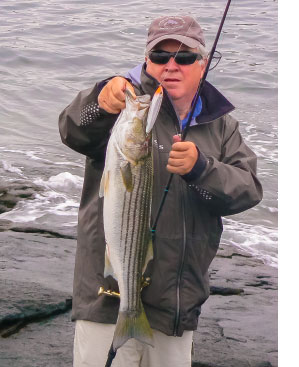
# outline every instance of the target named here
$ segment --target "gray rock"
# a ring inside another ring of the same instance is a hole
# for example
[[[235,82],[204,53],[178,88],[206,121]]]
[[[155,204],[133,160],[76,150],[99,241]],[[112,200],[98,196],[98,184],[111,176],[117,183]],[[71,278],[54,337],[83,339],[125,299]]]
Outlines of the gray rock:
[[[34,195],[37,190],[38,192],[38,188],[34,186],[31,186],[18,183],[12,183],[14,182],[10,183],[9,182],[9,186],[0,186],[0,214],[4,212],[6,212],[13,209],[20,200],[29,199],[33,198]]]
[[[244,290],[238,295],[224,296],[219,293],[211,296],[203,306],[197,330],[194,334],[194,353],[192,366],[223,367],[248,367],[277,366],[277,270],[263,264],[257,259],[234,255],[227,256],[236,252],[236,248],[231,248],[226,246],[224,250],[220,249],[219,254],[211,264],[210,271],[211,287],[235,288]]]
[[[35,322],[47,319],[53,316],[69,311],[72,305],[71,298],[65,298],[67,295],[61,292],[55,291],[41,287],[38,283],[20,282],[9,280],[0,280],[1,292],[6,295],[0,301],[0,335],[3,337],[8,337],[17,332],[29,323]]]
[[[238,253],[236,248],[226,246],[221,249],[210,267],[211,296],[203,306],[197,331],[194,332],[194,344],[193,367],[277,367],[277,270],[266,265],[242,252]],[[1,276],[5,283],[2,298],[5,302],[0,303],[0,314],[2,318],[6,315],[19,313],[31,304],[39,307],[58,306],[71,296],[75,246],[75,241],[70,239],[56,238],[35,233],[21,233],[6,231],[0,233],[0,249],[2,253],[0,265]],[[48,317],[42,321],[36,319],[34,323],[28,323],[17,332],[6,338],[1,338],[0,353],[0,367],[72,367],[72,348],[74,332],[74,325],[70,320],[70,312],[61,315]]]
[[[26,226],[10,226],[9,230],[15,232],[32,233],[39,234],[56,238],[75,239],[76,239],[76,236],[72,235],[65,234],[54,231],[49,229],[36,227]]]
[[[65,313],[46,320],[30,324],[23,328],[17,333],[7,338],[0,339],[0,367],[72,367],[72,354],[74,334],[74,324],[70,319],[70,312]]]
[[[0,232],[6,231],[8,230],[12,227],[13,223],[13,222],[8,220],[2,219],[0,219]],[[0,208],[0,212],[1,214],[1,210]]]
[[[70,319],[70,314],[72,287],[72,278],[74,262],[75,240],[55,239],[35,234],[22,234],[10,232],[1,232],[0,237],[1,265],[1,277],[0,324],[5,337],[0,338],[0,367],[72,367],[72,348],[74,333],[74,325]]]
[[[239,295],[244,292],[244,290],[240,288],[223,287],[217,286],[210,286],[210,295],[220,295],[224,296]]]

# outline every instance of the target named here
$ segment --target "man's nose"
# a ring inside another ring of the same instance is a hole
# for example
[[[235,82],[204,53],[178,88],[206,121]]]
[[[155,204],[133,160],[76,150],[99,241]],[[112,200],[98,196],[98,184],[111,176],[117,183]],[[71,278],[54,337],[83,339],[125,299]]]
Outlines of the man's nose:
[[[166,70],[174,70],[178,69],[178,65],[175,60],[174,57],[171,57],[167,64],[166,65]]]

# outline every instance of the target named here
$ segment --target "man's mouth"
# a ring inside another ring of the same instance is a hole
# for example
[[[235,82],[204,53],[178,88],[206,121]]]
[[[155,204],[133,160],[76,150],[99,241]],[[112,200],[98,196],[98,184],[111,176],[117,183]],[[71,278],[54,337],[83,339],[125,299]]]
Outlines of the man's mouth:
[[[168,78],[164,79],[164,82],[168,83],[169,82],[178,82],[181,80],[174,78]]]

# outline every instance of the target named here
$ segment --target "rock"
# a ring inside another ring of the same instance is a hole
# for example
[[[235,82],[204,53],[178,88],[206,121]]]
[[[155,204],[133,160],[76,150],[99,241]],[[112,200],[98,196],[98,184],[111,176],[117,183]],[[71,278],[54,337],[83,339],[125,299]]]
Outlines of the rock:
[[[76,236],[72,235],[63,234],[58,232],[43,228],[32,227],[28,226],[12,226],[8,229],[15,232],[32,233],[44,235],[56,238],[75,239],[76,239]]]
[[[0,267],[1,275],[0,320],[6,322],[5,332],[7,332],[6,337],[0,337],[0,367],[71,367],[74,332],[74,324],[71,320],[70,310],[72,291],[72,282],[76,241],[68,239],[56,238],[35,233],[25,233],[6,231],[0,233],[0,246],[1,254]],[[13,319],[11,326],[6,323],[8,319]]]
[[[277,270],[265,265],[259,260],[252,257],[238,256],[236,248],[224,245],[210,267],[210,282],[211,296],[203,306],[197,329],[194,333],[194,342],[193,367],[277,367]],[[42,309],[51,305],[57,308],[71,297],[71,289],[75,247],[75,240],[71,239],[58,238],[40,233],[25,233],[6,231],[0,233],[0,246],[3,255],[0,265],[2,279],[5,284],[1,284],[0,318],[21,313],[34,307]],[[23,325],[16,322],[13,327],[20,330],[1,340],[0,352],[1,356],[0,367],[53,367],[72,367],[72,348],[74,333],[74,324],[70,320],[70,312],[61,314]],[[8,334],[15,330],[7,328]],[[32,341],[28,349],[28,340]]]
[[[10,231],[0,232],[0,249],[1,253],[0,268],[2,281],[12,282],[12,290],[8,287],[5,288],[5,293],[1,289],[1,298],[11,297],[13,291],[16,295],[16,299],[22,299],[23,291],[23,286],[17,286],[17,282],[24,285],[24,290],[29,291],[26,286],[26,283],[30,284],[34,283],[32,298],[40,293],[43,294],[44,289],[61,292],[62,297],[54,301],[58,303],[72,296],[72,285],[74,266],[76,245],[76,241],[72,239],[56,238],[35,233],[23,233]]]
[[[221,287],[218,286],[210,286],[210,295],[219,295],[226,296],[235,295],[239,295],[244,292],[244,290],[240,288]]]
[[[0,335],[3,337],[8,337],[17,332],[29,323],[44,320],[50,317],[69,311],[72,305],[72,300],[69,298],[65,299],[66,295],[61,292],[54,291],[50,289],[43,288],[38,283],[27,283],[17,282],[10,280],[0,280],[2,294],[6,294],[0,302]]]
[[[248,258],[241,256],[220,256],[224,253],[228,255],[236,252],[235,248],[226,246],[214,260],[210,268],[211,295],[215,289],[220,291],[211,296],[203,306],[197,330],[194,334],[194,353],[192,366],[221,367],[277,367],[277,269],[265,265],[259,260],[252,257]],[[244,290],[239,293],[223,296],[222,291],[226,289],[237,290]]]
[[[37,187],[16,183],[10,183],[8,187],[0,186],[0,214],[8,211],[13,209],[20,200],[28,199],[32,199],[34,196],[36,191],[39,191]]]
[[[2,219],[0,219],[0,232],[6,231],[8,230],[12,227],[13,223],[13,222],[8,220]]]
[[[34,322],[40,321],[62,313],[64,313],[70,310],[72,306],[72,299],[66,299],[65,301],[57,304],[42,304],[29,306],[25,306],[19,313],[7,315],[0,319],[0,336],[6,338],[17,332],[28,324]]]
[[[192,367],[218,367],[210,364],[203,364],[200,362],[196,362],[192,361]]]
[[[72,367],[72,355],[74,335],[74,329],[75,325],[70,318],[70,312],[69,312],[41,321],[29,324],[18,332],[7,338],[0,338],[0,363],[1,367]]]

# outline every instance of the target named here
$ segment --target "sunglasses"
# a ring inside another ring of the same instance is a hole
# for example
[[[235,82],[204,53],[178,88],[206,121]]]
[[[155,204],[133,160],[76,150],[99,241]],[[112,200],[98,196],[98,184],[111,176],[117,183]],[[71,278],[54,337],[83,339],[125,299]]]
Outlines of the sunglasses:
[[[148,54],[149,59],[154,63],[157,64],[167,64],[172,56],[174,58],[176,63],[180,65],[189,65],[193,64],[196,60],[200,60],[203,58],[200,54],[187,51],[171,52],[164,51],[160,50],[156,50],[154,51],[150,51]]]

